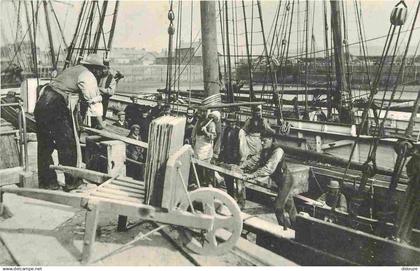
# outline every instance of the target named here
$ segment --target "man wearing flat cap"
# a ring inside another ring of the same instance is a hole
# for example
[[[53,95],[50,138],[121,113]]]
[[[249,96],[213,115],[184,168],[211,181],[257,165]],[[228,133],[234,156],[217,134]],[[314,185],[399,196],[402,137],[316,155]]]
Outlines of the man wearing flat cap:
[[[144,162],[145,158],[144,155],[144,150],[140,147],[135,145],[129,144],[127,144],[126,151],[126,157],[131,160],[138,162]],[[144,167],[139,165],[135,162],[127,161],[126,166],[126,175],[135,179],[139,179],[142,178],[143,171]],[[137,140],[142,141],[142,139],[140,135],[141,131],[140,130],[140,126],[137,124],[133,124],[130,129],[130,134],[126,137]]]
[[[53,163],[51,155],[54,149],[57,149],[59,161],[60,165],[71,166],[75,166],[80,164],[81,152],[78,144],[77,117],[77,106],[81,101],[85,106],[82,114],[88,112],[98,120],[98,128],[102,128],[102,109],[101,98],[96,78],[101,75],[103,69],[105,68],[102,57],[96,54],[89,55],[77,65],[69,68],[65,70],[46,85],[42,87],[34,112],[37,128],[38,152],[38,175],[40,188],[51,189],[59,189],[56,172],[48,167]],[[65,173],[65,182],[64,191],[69,191],[75,189],[81,184],[81,180]]]
[[[332,180],[331,180],[328,185],[328,191],[320,196],[317,201],[321,202],[330,207],[335,207],[337,211],[338,210],[342,211],[343,212],[347,212],[347,202],[345,196],[341,193],[340,192],[340,186],[338,181]]]
[[[117,114],[118,120],[112,125],[123,128],[128,129],[128,124],[126,120],[125,119],[125,112],[123,111],[119,111]]]
[[[293,178],[287,178],[287,166],[285,160],[285,154],[282,148],[278,146],[274,143],[273,133],[269,131],[265,131],[261,136],[262,148],[261,154],[258,157],[254,156],[250,159],[248,159],[243,163],[241,167],[244,171],[249,173],[245,175],[245,179],[254,179],[260,182],[267,183],[267,184],[272,180],[277,186],[277,196],[275,202],[275,214],[279,223],[285,227],[290,227],[295,220],[297,212],[296,209],[291,192],[294,182]]]

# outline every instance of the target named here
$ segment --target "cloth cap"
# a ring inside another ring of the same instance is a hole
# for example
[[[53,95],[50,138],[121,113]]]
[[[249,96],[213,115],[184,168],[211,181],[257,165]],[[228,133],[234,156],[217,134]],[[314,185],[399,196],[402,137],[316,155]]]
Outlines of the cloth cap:
[[[16,94],[16,92],[12,90],[10,90],[7,92],[7,96],[15,96]]]
[[[103,67],[107,67],[104,64],[103,59],[100,55],[96,54],[91,54],[87,56],[87,57],[80,61],[81,64],[89,65],[93,65]]]
[[[341,188],[340,187],[340,186],[338,181],[330,181],[329,185],[328,183],[328,188],[337,189]]]
[[[138,96],[136,95],[132,95],[130,98],[131,100],[138,99]]]
[[[137,124],[133,124],[131,127],[132,130],[136,128],[140,129],[140,126]]]
[[[125,112],[123,111],[119,111],[117,114],[117,116],[124,115],[125,115]]]

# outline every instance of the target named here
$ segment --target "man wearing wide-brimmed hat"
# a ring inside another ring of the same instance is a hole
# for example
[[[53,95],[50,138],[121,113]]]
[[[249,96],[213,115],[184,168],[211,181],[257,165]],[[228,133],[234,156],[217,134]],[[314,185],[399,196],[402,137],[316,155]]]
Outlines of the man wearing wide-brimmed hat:
[[[103,63],[103,58],[95,53],[86,57],[80,64],[67,69],[56,77],[48,84],[42,87],[34,112],[37,128],[38,152],[38,172],[39,184],[41,188],[52,189],[59,189],[56,172],[48,167],[53,163],[51,155],[54,149],[57,149],[59,161],[60,165],[75,166],[81,163],[81,152],[78,140],[76,116],[77,116],[77,106],[82,100],[84,103],[84,113],[90,110],[93,116],[98,117],[99,126],[96,128],[101,128],[102,105],[96,77],[99,77],[105,67]],[[65,185],[63,189],[67,191],[73,190],[81,184],[81,180],[65,173]]]

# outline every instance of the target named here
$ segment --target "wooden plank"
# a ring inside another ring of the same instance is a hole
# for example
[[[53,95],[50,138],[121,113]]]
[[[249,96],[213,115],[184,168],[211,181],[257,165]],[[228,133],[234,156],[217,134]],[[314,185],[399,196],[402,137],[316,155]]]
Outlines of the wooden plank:
[[[139,190],[144,190],[145,188],[144,184],[140,183],[136,184],[128,182],[116,180],[114,180],[110,183],[113,185],[119,186],[122,187],[127,187]]]
[[[14,168],[1,169],[0,172],[0,187],[5,185],[14,184],[20,183],[19,173],[24,172],[23,167],[12,167]]]
[[[127,136],[122,136],[118,134],[103,130],[100,130],[88,127],[83,127],[83,130],[91,132],[95,134],[100,135],[107,138],[118,140],[125,142],[125,143],[133,145],[142,147],[143,148],[148,148],[148,143],[137,140],[131,138],[125,137]]]
[[[51,202],[65,205],[70,206],[77,208],[82,208],[85,201],[87,195],[82,193],[78,194],[74,193],[70,193],[59,191],[46,190],[30,188],[18,188],[4,187],[0,187],[0,192],[11,193],[22,196]]]
[[[85,229],[83,245],[82,259],[82,263],[87,263],[90,261],[92,253],[93,253],[94,245],[96,237],[96,230],[98,225],[99,215],[99,206],[92,201],[89,205],[89,209],[86,214],[85,225]]]
[[[144,198],[144,191],[134,192],[130,192],[118,190],[110,188],[104,187],[102,187],[96,190],[99,192],[103,192],[111,194],[119,195],[129,197],[140,198]]]
[[[118,190],[126,192],[130,192],[139,193],[139,190],[143,195],[144,193],[144,187],[137,189],[129,187],[117,185],[115,185],[111,183],[109,183],[104,187],[116,190]]]
[[[295,231],[296,241],[305,244],[341,257],[344,257],[363,265],[409,265],[416,266],[420,264],[420,249],[376,236],[334,224],[310,217],[306,217],[298,215],[296,220]]]
[[[141,202],[142,198],[141,197],[135,198],[128,197],[107,192],[103,191],[96,191],[94,192],[93,192],[89,195],[94,196],[100,198],[117,200],[121,201],[138,203]]]
[[[351,145],[355,142],[351,140],[339,140],[339,141],[328,143],[322,144],[321,147],[322,150],[326,150],[340,147],[344,146]]]

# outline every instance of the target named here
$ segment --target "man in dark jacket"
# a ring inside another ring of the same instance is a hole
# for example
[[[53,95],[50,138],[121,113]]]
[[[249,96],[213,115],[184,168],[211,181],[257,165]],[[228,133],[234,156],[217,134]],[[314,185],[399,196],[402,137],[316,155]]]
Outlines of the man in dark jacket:
[[[279,223],[286,227],[290,227],[295,220],[297,212],[294,203],[292,195],[290,193],[293,187],[293,178],[286,178],[287,172],[287,167],[285,161],[285,155],[283,149],[273,143],[273,134],[267,131],[262,134],[262,147],[263,149],[259,157],[255,160],[255,158],[246,160],[242,166],[245,172],[250,172],[252,173],[244,175],[246,179],[255,179],[260,182],[269,182],[269,178],[276,183],[278,188],[277,197],[275,203],[275,214]]]
[[[136,161],[134,162],[127,161],[126,166],[126,175],[135,179],[139,179],[142,178],[143,167],[137,164],[136,162],[144,162],[143,149],[140,147],[135,145],[127,144],[126,151],[126,157],[134,161]],[[142,141],[140,134],[140,127],[137,123],[131,126],[131,127],[129,135],[126,137],[137,140]]]
[[[221,144],[219,159],[220,161],[229,165],[239,165],[241,158],[240,154],[239,133],[240,129],[237,124],[237,120],[235,114],[229,114],[225,121],[226,121],[226,127],[222,133]],[[226,185],[227,193],[238,201],[239,205],[243,208],[245,205],[245,198],[246,200],[245,190],[243,184],[237,179],[237,189],[238,193],[236,195],[234,188],[234,178],[230,176],[225,176],[224,178]]]
[[[144,142],[148,142],[149,129],[151,121],[150,116],[150,107],[148,106],[146,106],[143,110],[140,118],[138,123],[140,127],[140,135],[142,139]]]
[[[128,123],[128,127],[130,127],[134,124],[138,124],[141,114],[141,105],[138,104],[138,97],[134,95],[131,97],[132,103],[128,105],[127,105],[125,109],[126,119]]]
[[[192,145],[192,133],[197,121],[196,117],[194,115],[194,109],[192,108],[188,108],[187,111],[187,116],[185,129],[184,138],[184,144],[188,144]]]

